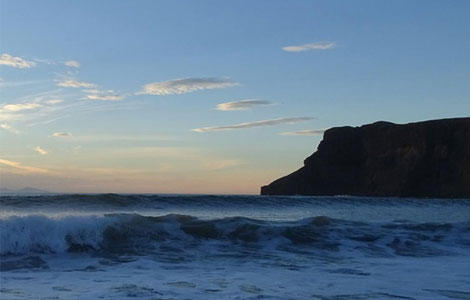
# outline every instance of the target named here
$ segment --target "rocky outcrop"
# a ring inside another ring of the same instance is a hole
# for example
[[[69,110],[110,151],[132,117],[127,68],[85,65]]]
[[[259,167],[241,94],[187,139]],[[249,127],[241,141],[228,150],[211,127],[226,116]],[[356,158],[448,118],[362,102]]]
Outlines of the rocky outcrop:
[[[302,168],[261,188],[261,195],[348,195],[371,196],[414,197],[470,198],[470,118],[456,118],[420,122],[400,125],[387,122],[378,122],[358,127],[338,127],[327,130],[316,152],[306,159]]]

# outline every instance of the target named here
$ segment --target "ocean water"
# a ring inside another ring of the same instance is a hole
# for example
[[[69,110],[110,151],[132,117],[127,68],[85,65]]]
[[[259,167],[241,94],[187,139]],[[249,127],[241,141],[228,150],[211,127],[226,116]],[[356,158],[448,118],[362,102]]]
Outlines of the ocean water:
[[[288,197],[244,196],[132,195],[59,195],[28,197],[13,196],[0,198],[0,299],[319,299],[323,300],[364,299],[470,299],[470,200],[369,198],[361,197]]]

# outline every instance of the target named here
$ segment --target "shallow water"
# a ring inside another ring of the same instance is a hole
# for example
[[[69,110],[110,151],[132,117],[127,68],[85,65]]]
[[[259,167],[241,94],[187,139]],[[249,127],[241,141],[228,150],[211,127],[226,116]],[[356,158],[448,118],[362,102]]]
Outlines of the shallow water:
[[[241,196],[125,195],[60,195],[33,197],[0,197],[1,299],[199,299],[470,299],[470,200],[368,198],[356,197],[275,197]]]

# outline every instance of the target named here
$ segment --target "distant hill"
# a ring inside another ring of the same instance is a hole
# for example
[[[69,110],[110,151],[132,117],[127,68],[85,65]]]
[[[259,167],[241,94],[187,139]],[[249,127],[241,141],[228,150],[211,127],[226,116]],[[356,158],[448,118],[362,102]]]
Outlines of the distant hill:
[[[53,192],[48,191],[30,187],[24,187],[26,188],[19,189],[17,190],[4,188],[0,188],[0,196],[32,196],[48,194],[53,194]]]
[[[337,127],[326,130],[316,152],[306,159],[302,168],[261,188],[261,195],[343,195],[409,197],[466,198],[470,198],[470,118],[454,118],[403,124],[396,124],[388,122],[378,122],[358,127]]]

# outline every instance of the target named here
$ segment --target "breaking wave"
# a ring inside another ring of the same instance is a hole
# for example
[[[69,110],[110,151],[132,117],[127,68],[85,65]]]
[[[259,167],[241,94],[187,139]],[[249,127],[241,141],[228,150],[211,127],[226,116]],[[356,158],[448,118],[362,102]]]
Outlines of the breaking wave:
[[[470,222],[448,223],[413,223],[407,222],[373,223],[349,221],[322,216],[287,222],[259,220],[241,217],[234,217],[211,220],[205,220],[187,215],[177,215],[173,214],[156,217],[143,216],[138,214],[108,214],[106,215],[51,217],[40,215],[12,216],[0,219],[0,254],[4,256],[37,253],[46,253],[57,254],[71,252],[90,252],[122,254],[150,254],[165,251],[176,252],[180,251],[218,249],[241,247],[253,249],[270,247],[274,250],[289,252],[307,251],[332,255],[346,251],[354,251],[367,255],[436,256],[454,254],[466,251],[470,245]]]

